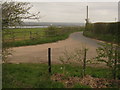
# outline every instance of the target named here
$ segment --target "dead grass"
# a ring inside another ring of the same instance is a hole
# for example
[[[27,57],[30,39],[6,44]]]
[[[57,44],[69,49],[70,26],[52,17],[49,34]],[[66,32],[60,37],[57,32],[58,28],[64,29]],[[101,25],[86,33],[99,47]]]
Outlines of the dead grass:
[[[82,78],[78,77],[66,77],[65,75],[61,74],[55,74],[51,76],[51,78],[53,81],[60,82],[64,83],[65,87],[68,88],[72,88],[75,84],[79,83],[81,85],[90,86],[92,88],[113,88],[115,85],[116,87],[120,88],[120,80],[111,80],[103,78],[95,78],[89,75],[86,75],[86,76]],[[114,86],[112,86],[113,84]]]

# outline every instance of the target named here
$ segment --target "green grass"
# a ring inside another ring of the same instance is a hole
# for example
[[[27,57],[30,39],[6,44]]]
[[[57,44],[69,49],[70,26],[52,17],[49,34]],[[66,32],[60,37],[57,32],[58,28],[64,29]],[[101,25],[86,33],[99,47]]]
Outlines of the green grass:
[[[14,29],[5,29],[4,28],[3,33],[7,32],[5,33],[13,32],[14,33],[19,32],[23,33],[21,32],[34,32],[32,33],[37,32],[43,31],[48,29],[46,28],[16,28]],[[23,35],[22,33],[21,36]]]
[[[115,39],[113,39],[118,37],[111,34],[97,34],[93,33],[90,31],[84,31],[83,35],[88,37],[96,39],[101,40],[108,42],[115,42]]]
[[[47,64],[3,64],[3,74],[2,72],[3,76],[3,83],[2,81],[3,88],[61,88],[65,87],[63,83],[52,81],[49,77],[48,71],[48,67]],[[103,68],[96,68],[88,67],[87,71],[85,72],[88,74],[94,77],[105,78],[109,78],[110,74],[108,73],[110,73],[109,69]],[[66,77],[73,76],[82,77],[81,72],[82,72],[82,68],[81,67],[67,64],[66,66],[65,73],[66,71],[65,75]],[[53,66],[52,64],[52,74],[59,73],[63,73],[63,70],[60,68],[64,66],[62,65],[54,64]],[[81,88],[86,88],[90,86],[83,86],[76,84],[73,86],[76,88],[80,87]]]
[[[46,28],[20,28],[22,29],[16,28],[18,29],[6,29],[3,31],[3,35],[6,41],[6,39],[12,39],[14,37],[17,39],[21,39],[21,40],[25,39],[29,39],[30,35],[30,31],[34,37],[35,32],[36,33],[40,36],[40,35],[44,35],[44,30],[48,29]]]
[[[3,89],[4,87],[9,88],[23,88],[21,87],[25,88],[23,87],[36,88],[46,88],[50,87],[53,88],[51,87],[56,88],[63,87],[65,86],[61,83],[56,83],[50,80],[49,77],[49,76],[47,72],[47,65],[41,64],[22,64],[18,65],[12,64],[4,64],[3,67]]]
[[[67,38],[69,35],[65,35],[61,36],[49,37],[39,38],[35,39],[31,40],[32,39],[20,41],[10,42],[6,43],[9,45],[7,46],[13,47],[26,46],[33,45],[42,44],[46,43],[55,42],[59,40],[63,40]]]
[[[22,46],[33,45],[46,43],[55,42],[61,40],[63,40],[69,37],[70,34],[74,32],[82,31],[84,29],[81,27],[82,28],[78,27],[68,27],[58,28],[54,27],[56,28],[52,27],[54,28],[40,28],[24,29],[13,29],[5,30],[5,32],[8,34],[4,34],[4,32],[3,33],[4,39],[9,47],[15,47]],[[30,36],[30,32],[32,33]],[[15,41],[14,39],[15,37]],[[55,30],[52,30],[53,29]]]

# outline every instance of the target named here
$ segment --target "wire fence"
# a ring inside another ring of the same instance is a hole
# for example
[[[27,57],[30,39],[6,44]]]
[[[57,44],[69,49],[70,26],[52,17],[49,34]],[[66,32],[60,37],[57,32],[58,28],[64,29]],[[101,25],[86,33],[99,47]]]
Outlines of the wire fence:
[[[38,31],[12,31],[12,30],[7,32],[3,32],[2,36],[3,34],[3,40],[6,42],[11,42],[25,40],[40,39],[48,37],[52,37],[64,35],[72,32],[79,31],[81,31],[79,29],[75,29],[69,28],[69,31],[67,27],[66,29],[64,28],[65,29],[62,28],[60,29],[46,30],[40,31],[42,30]]]
[[[35,32],[29,31],[25,31],[23,32],[5,32],[3,33],[3,37],[4,41],[10,42],[23,40],[34,39],[39,37],[39,38],[44,36],[40,33],[42,32]]]

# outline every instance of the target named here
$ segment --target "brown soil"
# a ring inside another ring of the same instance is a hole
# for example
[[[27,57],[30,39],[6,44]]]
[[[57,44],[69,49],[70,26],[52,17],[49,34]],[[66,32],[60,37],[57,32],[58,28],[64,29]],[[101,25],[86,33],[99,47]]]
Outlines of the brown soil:
[[[86,75],[86,76],[82,78],[78,77],[66,77],[62,74],[55,74],[51,76],[51,78],[53,81],[60,82],[64,83],[65,87],[68,88],[72,88],[74,85],[80,83],[78,84],[83,85],[90,86],[92,88],[113,88],[110,86],[114,85],[117,87],[115,88],[120,88],[120,80],[111,80],[103,78],[96,78],[89,76],[91,75]]]

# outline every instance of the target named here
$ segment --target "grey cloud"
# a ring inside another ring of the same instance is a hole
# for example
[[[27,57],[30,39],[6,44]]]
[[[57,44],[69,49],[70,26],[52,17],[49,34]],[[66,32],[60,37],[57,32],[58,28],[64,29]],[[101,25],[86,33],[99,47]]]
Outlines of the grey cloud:
[[[95,2],[91,3],[77,2],[73,3],[69,2],[71,3],[66,2],[60,3],[54,3],[56,2],[52,3],[53,2],[49,3],[48,2],[44,3],[39,2],[39,3],[33,2],[35,3],[30,3],[33,5],[33,9],[32,7],[31,12],[36,12],[40,11],[41,12],[41,16],[45,16],[42,18],[41,17],[41,21],[46,22],[53,22],[51,21],[56,22],[85,22],[86,14],[86,5],[90,6],[89,7],[89,17],[91,21],[113,21],[116,16],[117,18],[118,14],[118,9],[117,11],[118,6],[117,2],[111,2],[113,3],[107,2],[109,3],[103,2],[105,3]]]

